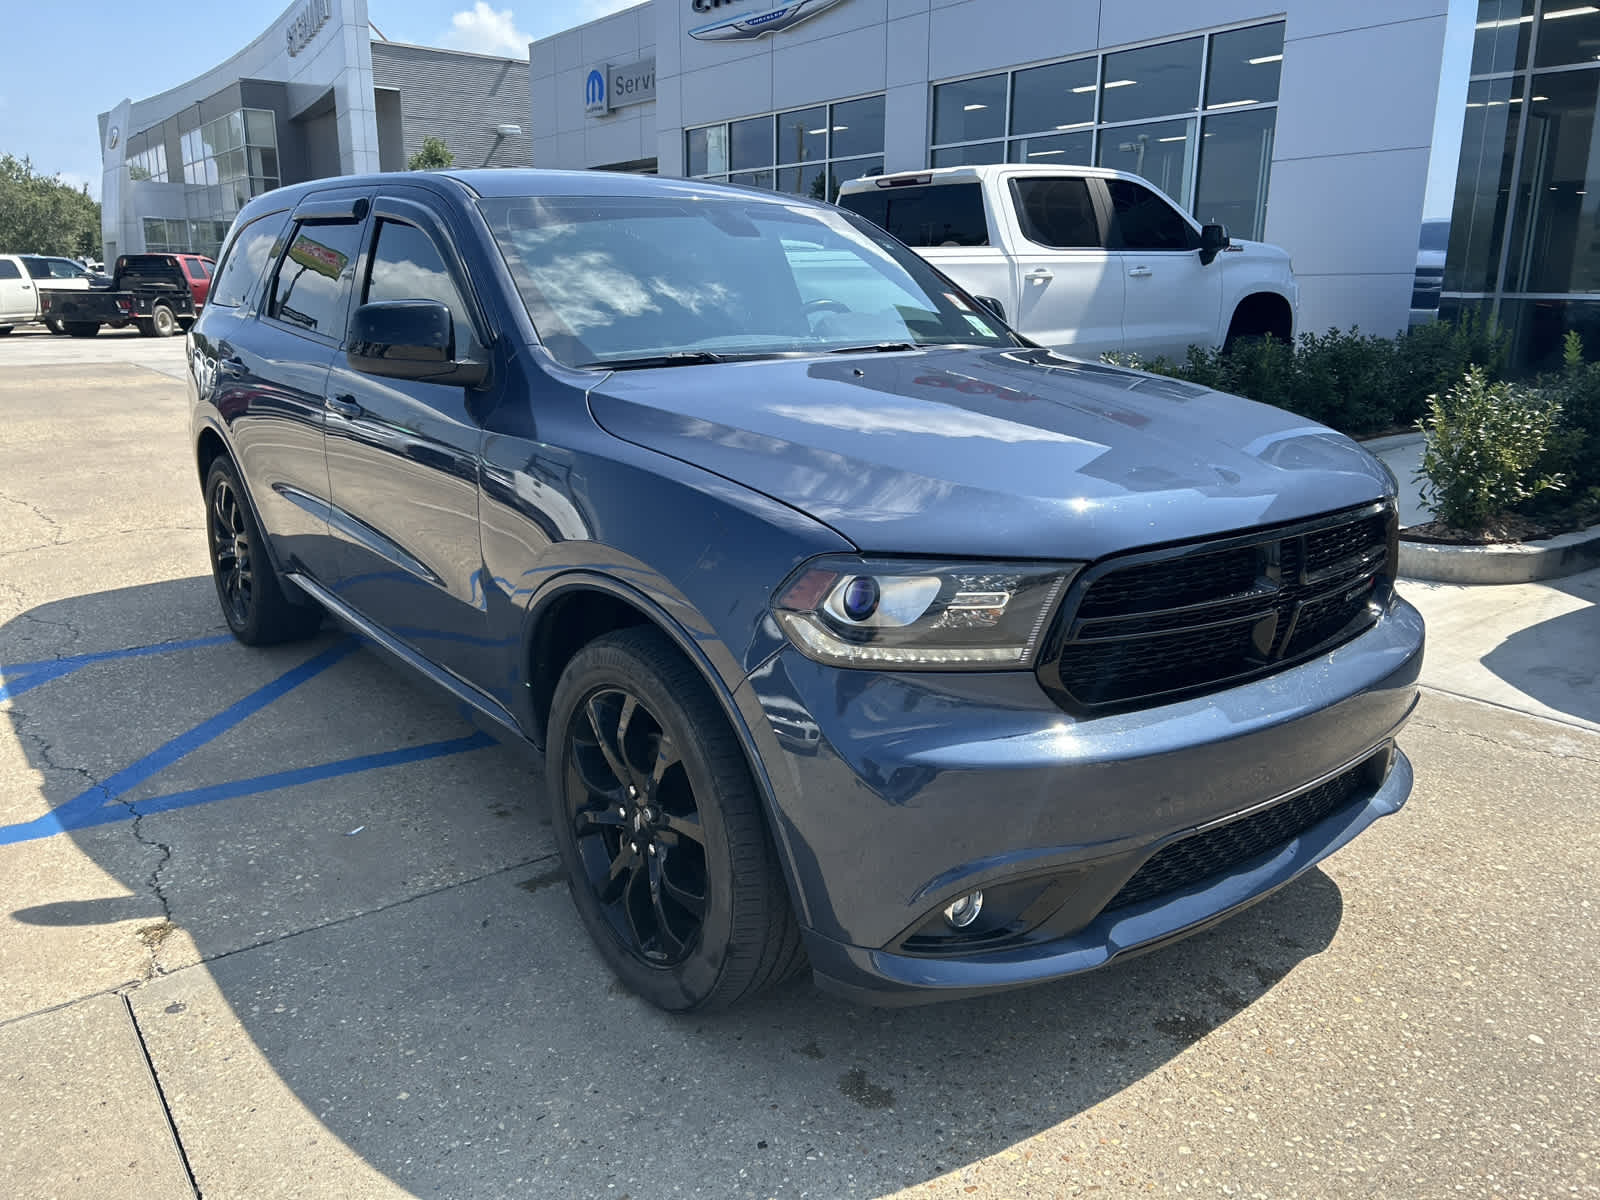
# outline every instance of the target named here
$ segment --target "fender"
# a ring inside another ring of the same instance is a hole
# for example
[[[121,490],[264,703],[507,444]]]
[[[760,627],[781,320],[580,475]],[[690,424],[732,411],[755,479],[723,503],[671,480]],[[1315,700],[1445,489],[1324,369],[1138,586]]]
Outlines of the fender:
[[[759,793],[789,891],[801,924],[810,928],[809,914],[798,879],[787,823],[782,818],[771,779],[752,732],[730,688],[692,634],[656,600],[644,592],[613,577],[593,571],[578,569],[561,573],[543,584],[534,594],[525,612],[521,644],[524,664],[533,665],[534,636],[551,603],[564,594],[577,590],[602,591],[639,609],[686,656],[706,682],[735,735]],[[539,749],[548,753],[546,730],[534,730],[530,679],[524,678],[515,714]]]
[[[261,531],[264,527],[254,503],[251,483],[246,477],[238,456],[224,428],[208,414],[198,415],[192,424],[191,444],[198,466],[198,452],[202,436],[207,430],[216,435],[223,444],[223,453],[231,462],[243,488],[244,498],[257,529]],[[261,545],[274,572],[280,577],[287,575],[285,569],[277,557],[270,537],[262,536]],[[205,503],[204,495],[205,477],[201,476],[202,507]],[[293,601],[296,597],[291,594],[289,598]]]

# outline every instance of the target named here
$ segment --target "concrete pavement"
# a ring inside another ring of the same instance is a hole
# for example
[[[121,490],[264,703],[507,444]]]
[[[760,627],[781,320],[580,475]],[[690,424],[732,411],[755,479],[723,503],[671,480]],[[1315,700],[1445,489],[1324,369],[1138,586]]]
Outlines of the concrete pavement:
[[[227,639],[206,573],[198,488],[185,454],[181,342],[131,341],[148,365],[25,365],[0,344],[0,1076],[7,1083],[0,1195],[187,1197],[224,1197],[334,1196],[767,1197],[1175,1195],[1539,1197],[1600,1194],[1594,1130],[1600,1123],[1600,935],[1596,934],[1600,721],[1594,684],[1600,573],[1512,589],[1404,586],[1430,619],[1429,688],[1403,743],[1418,768],[1413,802],[1295,885],[1212,932],[1086,978],[968,1003],[889,1012],[849,1008],[798,982],[750,1010],[711,1018],[669,1019],[619,989],[589,947],[563,888],[527,757],[484,736],[448,702],[331,631],[311,645],[252,652]],[[110,342],[54,340],[33,356]]]

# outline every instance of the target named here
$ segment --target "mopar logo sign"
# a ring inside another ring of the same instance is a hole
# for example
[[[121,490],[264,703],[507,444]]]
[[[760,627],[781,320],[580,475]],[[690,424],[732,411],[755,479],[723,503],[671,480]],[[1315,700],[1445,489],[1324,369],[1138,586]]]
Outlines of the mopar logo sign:
[[[587,75],[585,85],[586,114],[602,114],[609,111],[605,71],[600,68],[593,68]]]
[[[609,64],[591,69],[585,79],[585,112],[589,115],[604,115],[615,109],[655,99],[655,60],[652,56],[623,64]]]
[[[733,15],[687,30],[690,36],[701,41],[746,41],[791,28],[835,6],[842,0],[790,0],[783,4],[749,13]],[[694,12],[711,12],[736,0],[690,0]]]

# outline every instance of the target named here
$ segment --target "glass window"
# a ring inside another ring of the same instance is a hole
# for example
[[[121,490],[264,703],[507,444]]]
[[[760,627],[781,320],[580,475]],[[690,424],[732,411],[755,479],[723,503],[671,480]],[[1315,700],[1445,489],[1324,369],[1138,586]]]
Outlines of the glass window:
[[[725,174],[728,170],[728,127],[724,124],[689,130],[686,135],[688,175]]]
[[[950,143],[999,137],[1005,133],[1006,75],[999,74],[934,86],[933,139],[935,143]]]
[[[1213,108],[1273,101],[1278,99],[1285,25],[1277,23],[1248,28],[1215,35],[1212,40],[1205,100],[1206,107]]]
[[[1199,155],[1197,194],[1194,215],[1203,223],[1222,223],[1234,236],[1259,241],[1263,235],[1275,128],[1275,110],[1263,109],[1205,117]]]
[[[1199,248],[1198,236],[1189,224],[1165,199],[1140,184],[1124,180],[1111,179],[1107,181],[1114,213],[1112,243],[1115,248],[1149,251],[1184,251]]]
[[[276,143],[274,114],[271,110],[247,109],[244,113],[246,140],[251,146],[264,147],[275,147]]]
[[[736,121],[730,124],[728,169],[734,171],[772,166],[773,162],[773,120],[770,116]]]
[[[353,267],[359,248],[360,224],[299,225],[276,273],[268,315],[288,324],[336,338],[342,336]]]
[[[826,157],[827,113],[825,105],[781,114],[777,118],[777,161],[781,163],[800,163],[817,161]]]
[[[82,277],[90,273],[85,268],[70,260],[56,258],[49,260],[50,266],[50,273],[52,277],[69,279]]]
[[[1104,63],[1101,121],[1109,122],[1129,121],[1194,110],[1199,102],[1203,38],[1189,39],[1106,55]]]
[[[1099,165],[1142,176],[1172,197],[1187,196],[1189,175],[1193,160],[1194,132],[1195,120],[1189,119],[1107,129],[1100,134]]]
[[[1545,0],[1542,17],[1538,31],[1538,45],[1535,66],[1542,67],[1595,62],[1600,56],[1600,7],[1580,0]]]
[[[249,167],[249,175],[263,177],[275,177],[279,175],[277,151],[270,149],[253,149],[248,150],[247,158]]]
[[[1038,165],[1093,165],[1093,133],[1087,130],[1077,133],[1029,137],[1012,140],[1009,145],[1009,158],[1011,162]]]
[[[1087,180],[1079,178],[1019,178],[1012,181],[1012,190],[1017,212],[1024,236],[1037,244],[1057,248],[1100,248],[1102,244],[1098,218]]]
[[[908,246],[980,246],[989,244],[988,229],[981,184],[967,183],[891,188],[846,195],[840,198],[841,206],[864,217],[883,228]]]
[[[288,213],[276,213],[259,218],[243,228],[233,242],[226,257],[218,269],[215,281],[207,303],[229,307],[245,305],[250,301],[267,265],[281,248],[280,238],[288,223]],[[208,223],[195,221],[195,227]]]
[[[835,158],[882,154],[884,149],[884,96],[879,95],[832,105],[830,155]]]
[[[937,149],[932,152],[932,167],[944,167],[964,165],[977,165],[1005,162],[1005,142],[995,141],[972,145]]]
[[[737,185],[771,189],[775,187],[774,171],[770,168],[766,169],[731,173],[728,178],[729,183]]]
[[[18,279],[22,278],[22,272],[11,260],[4,258],[0,258],[0,279]]]
[[[1499,322],[1510,333],[1510,360],[1529,371],[1555,371],[1561,368],[1563,357],[1563,341],[1568,331],[1578,332],[1586,349],[1600,345],[1600,300],[1574,299],[1505,300],[1500,303]]]
[[[1479,0],[1470,73],[1474,76],[1522,69],[1526,64],[1533,18],[1534,0]]]
[[[690,349],[733,355],[812,354],[877,342],[1011,346],[1015,340],[984,314],[951,297],[949,284],[913,252],[836,209],[786,205],[780,198],[740,194],[689,203],[673,197],[540,196],[487,198],[479,202],[544,345],[561,361],[579,366]],[[806,305],[806,299],[831,299],[830,305]]]
[[[1495,289],[1512,180],[1511,175],[1517,135],[1519,105],[1508,103],[1521,88],[1520,81],[1504,78],[1469,84],[1451,227],[1450,249],[1447,255],[1444,285],[1446,291],[1482,292]]]
[[[29,276],[38,279],[50,278],[52,273],[49,262],[41,258],[26,257],[21,260]]]
[[[471,318],[442,256],[431,239],[415,226],[383,220],[379,225],[368,281],[362,303],[418,299],[439,301],[449,309],[455,330],[458,352],[473,341]]]
[[[229,149],[239,147],[244,144],[244,134],[243,115],[242,111],[234,111],[221,120],[225,123],[225,144]]]
[[[1505,286],[1508,292],[1600,292],[1600,150],[1596,150],[1596,110],[1600,95],[1600,71],[1578,71],[1536,76],[1527,121],[1527,134],[1517,195],[1517,213]]]
[[[828,173],[824,164],[780,168],[777,173],[777,191],[823,201],[829,200]]]
[[[1096,60],[1087,58],[1017,72],[1014,77],[1011,125],[1010,133],[1048,132],[1091,123],[1095,120]]]
[[[217,158],[217,167],[220,181],[225,182],[245,176],[248,172],[247,167],[246,151],[242,149],[235,149],[220,154]]]
[[[884,174],[884,165],[881,157],[839,160],[832,164],[832,174],[833,184],[830,190],[830,196],[836,196],[840,182]]]

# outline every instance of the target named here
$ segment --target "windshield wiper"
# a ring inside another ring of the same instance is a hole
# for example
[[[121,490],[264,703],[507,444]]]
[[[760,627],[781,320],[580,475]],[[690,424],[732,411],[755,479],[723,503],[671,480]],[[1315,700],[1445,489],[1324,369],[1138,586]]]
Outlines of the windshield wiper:
[[[715,363],[727,361],[726,356],[709,351],[698,350],[694,351],[677,351],[653,355],[595,361],[577,364],[581,368],[623,370]]]
[[[918,349],[917,345],[906,342],[883,342],[873,344],[845,347],[829,350],[829,354],[872,353],[906,352]]]

